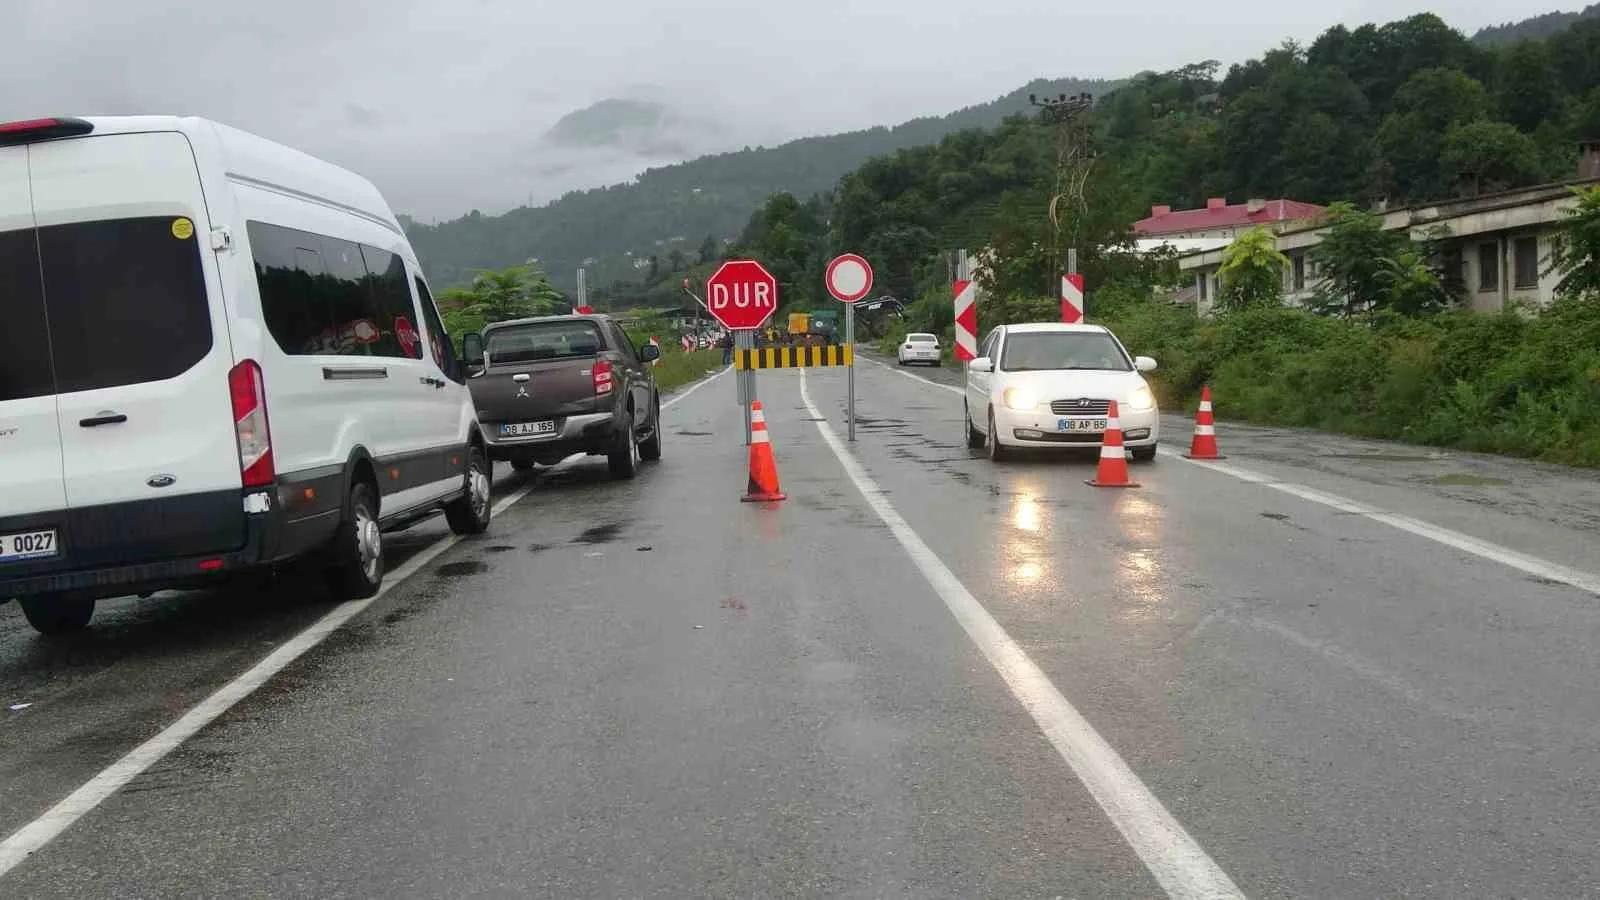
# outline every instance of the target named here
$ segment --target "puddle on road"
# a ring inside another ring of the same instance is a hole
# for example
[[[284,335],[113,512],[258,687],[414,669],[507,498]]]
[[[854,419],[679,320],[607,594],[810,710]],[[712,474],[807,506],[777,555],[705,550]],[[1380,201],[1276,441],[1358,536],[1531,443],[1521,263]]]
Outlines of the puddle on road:
[[[1460,486],[1487,487],[1508,486],[1512,482],[1500,478],[1474,475],[1469,473],[1451,473],[1426,479],[1426,483],[1439,486]]]
[[[1260,516],[1277,521],[1290,521],[1290,516],[1286,514],[1267,512],[1261,512]]]
[[[538,553],[550,549],[550,545],[537,543],[529,545],[527,549],[531,553]]]
[[[485,548],[485,552],[495,554],[507,552],[516,549],[510,545],[492,545]]]
[[[711,432],[679,430],[674,432],[675,435],[686,436],[712,436]]]
[[[473,560],[448,563],[440,566],[435,571],[436,576],[449,578],[462,577],[478,574],[488,571],[489,567],[485,562]]]
[[[623,528],[623,524],[613,522],[591,527],[585,530],[571,542],[578,544],[600,544],[615,541]]]

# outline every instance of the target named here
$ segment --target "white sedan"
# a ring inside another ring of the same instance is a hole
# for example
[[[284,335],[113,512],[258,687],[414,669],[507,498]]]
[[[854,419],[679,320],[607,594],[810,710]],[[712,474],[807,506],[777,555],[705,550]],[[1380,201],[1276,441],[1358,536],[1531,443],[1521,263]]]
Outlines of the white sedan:
[[[1117,400],[1124,443],[1135,460],[1149,461],[1156,455],[1160,425],[1156,399],[1141,373],[1157,368],[1155,359],[1131,356],[1117,338],[1102,326],[1043,323],[997,326],[987,335],[977,357],[968,364],[965,389],[966,431],[969,447],[986,448],[991,459],[1000,460],[1012,449],[1028,447],[1100,447],[1103,441],[1110,400]]]
[[[915,362],[924,363],[936,366],[940,365],[940,348],[937,337],[933,334],[921,333],[910,333],[897,349],[898,363],[903,366]]]

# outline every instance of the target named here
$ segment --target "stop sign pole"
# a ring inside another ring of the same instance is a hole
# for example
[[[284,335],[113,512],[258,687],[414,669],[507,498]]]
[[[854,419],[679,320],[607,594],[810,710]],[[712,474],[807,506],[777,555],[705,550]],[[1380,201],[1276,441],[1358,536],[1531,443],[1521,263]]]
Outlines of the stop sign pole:
[[[856,439],[854,352],[855,332],[855,303],[870,294],[873,281],[873,272],[867,260],[857,254],[845,253],[833,259],[827,266],[825,279],[828,290],[835,299],[845,304],[845,328],[844,343],[851,353],[851,361],[847,369],[847,424],[848,440],[852,442]]]
[[[755,332],[775,313],[778,303],[778,286],[775,278],[757,260],[726,260],[706,281],[707,296],[705,305],[714,318],[735,336],[735,350],[755,349]],[[747,368],[736,373],[737,398],[742,410],[745,444],[750,445],[752,436],[751,405],[756,399],[755,370]]]

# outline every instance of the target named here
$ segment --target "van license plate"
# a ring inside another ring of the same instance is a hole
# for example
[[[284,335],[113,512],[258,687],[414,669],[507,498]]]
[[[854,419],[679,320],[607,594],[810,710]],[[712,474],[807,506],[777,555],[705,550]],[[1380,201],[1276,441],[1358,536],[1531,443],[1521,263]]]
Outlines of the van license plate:
[[[1108,420],[1104,418],[1090,419],[1062,418],[1057,423],[1058,431],[1067,433],[1102,432],[1106,430]]]
[[[58,552],[57,533],[54,529],[3,535],[0,535],[0,563],[52,557],[56,556]]]
[[[532,422],[502,424],[500,432],[502,436],[510,437],[555,434],[555,423],[552,419]]]

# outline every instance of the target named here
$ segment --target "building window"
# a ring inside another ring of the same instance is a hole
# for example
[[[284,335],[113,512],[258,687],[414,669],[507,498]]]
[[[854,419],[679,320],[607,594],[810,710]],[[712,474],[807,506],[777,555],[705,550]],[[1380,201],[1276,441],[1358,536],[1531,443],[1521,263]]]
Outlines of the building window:
[[[1209,277],[1207,273],[1202,272],[1197,275],[1198,281],[1198,295],[1200,300],[1204,301],[1208,299],[1208,285]]]
[[[1292,278],[1293,290],[1298,291],[1304,290],[1306,286],[1306,261],[1304,255],[1296,255],[1292,261]]]
[[[1536,237],[1517,238],[1514,244],[1514,286],[1519,289],[1530,289],[1538,286],[1538,245]]]
[[[1495,243],[1483,243],[1478,245],[1477,251],[1478,269],[1478,291],[1489,292],[1497,291],[1500,285],[1499,262],[1499,245]]]

